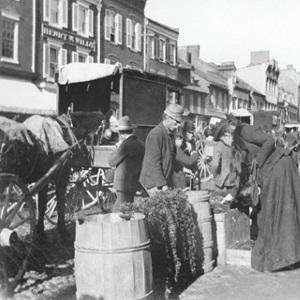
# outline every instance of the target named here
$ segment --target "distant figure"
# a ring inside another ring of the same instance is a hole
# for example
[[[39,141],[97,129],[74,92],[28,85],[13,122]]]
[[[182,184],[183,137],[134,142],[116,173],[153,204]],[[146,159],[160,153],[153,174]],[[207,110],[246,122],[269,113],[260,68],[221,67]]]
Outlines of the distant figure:
[[[176,188],[185,189],[190,186],[188,184],[188,179],[189,175],[192,179],[194,176],[193,170],[196,165],[197,168],[197,162],[199,158],[199,155],[197,151],[193,151],[188,155],[181,149],[184,139],[181,134],[178,134],[175,139],[176,151],[176,161],[174,165],[173,180],[173,188]]]
[[[132,203],[136,192],[139,188],[139,178],[144,155],[144,144],[140,141],[137,138],[133,133],[134,126],[132,125],[128,116],[125,116],[119,119],[117,129],[119,133],[119,143],[116,144],[116,150],[110,154],[108,162],[111,167],[115,167],[113,186],[117,193],[117,199],[113,207],[113,212],[118,212],[122,203]]]
[[[195,151],[196,147],[194,136],[195,127],[193,122],[190,120],[185,120],[181,129],[182,135],[184,139],[181,148],[184,152],[185,153],[189,155],[193,151]]]
[[[225,120],[220,123],[215,132],[214,139],[217,143],[214,147],[214,153],[211,164],[211,170],[213,175],[216,188],[216,191],[228,191],[234,187],[235,187],[235,177],[234,172],[232,172],[231,164],[232,160],[232,140],[233,142],[232,131]]]

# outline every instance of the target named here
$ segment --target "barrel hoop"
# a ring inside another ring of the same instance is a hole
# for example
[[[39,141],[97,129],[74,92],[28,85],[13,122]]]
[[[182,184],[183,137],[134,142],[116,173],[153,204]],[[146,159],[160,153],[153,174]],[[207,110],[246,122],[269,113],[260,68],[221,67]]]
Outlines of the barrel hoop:
[[[202,202],[208,202],[210,198],[211,197],[207,196],[205,197],[201,197],[194,199],[189,199],[189,202],[193,204],[195,203]]]
[[[203,248],[211,248],[213,246],[214,242],[212,241],[204,241],[203,246]]]
[[[211,222],[212,220],[212,216],[208,216],[210,217],[200,218],[196,221],[198,221],[198,223],[202,223]]]
[[[150,291],[150,292],[145,295],[144,295],[141,297],[135,298],[130,299],[132,300],[141,300],[145,299],[153,293],[153,290]]]
[[[137,251],[144,250],[150,247],[150,238],[147,242],[129,247],[120,248],[110,249],[102,249],[88,248],[84,248],[77,245],[76,242],[74,243],[75,249],[79,251],[79,252],[98,253],[107,253],[105,254],[118,253],[135,252]]]
[[[141,297],[135,298],[130,299],[132,300],[139,300],[148,299],[146,298],[153,294],[153,290],[150,291],[150,292],[145,295],[144,295]],[[76,292],[76,299],[79,300],[83,300],[86,298],[82,298],[79,294],[80,293]]]

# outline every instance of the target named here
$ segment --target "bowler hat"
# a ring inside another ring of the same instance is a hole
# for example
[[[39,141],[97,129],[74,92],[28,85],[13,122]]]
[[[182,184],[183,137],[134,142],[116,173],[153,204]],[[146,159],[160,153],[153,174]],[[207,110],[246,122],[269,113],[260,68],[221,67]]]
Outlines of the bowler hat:
[[[130,118],[127,116],[123,116],[125,117],[121,117],[118,122],[118,126],[116,127],[116,131],[125,131],[130,130],[136,128],[136,126],[132,125],[131,122]]]
[[[181,105],[176,104],[172,103],[166,107],[166,108],[164,112],[165,114],[174,119],[178,122],[182,122],[182,118],[184,111]]]
[[[194,123],[190,120],[186,120],[185,122],[184,120],[183,129],[185,132],[190,132],[188,133],[194,132],[195,128]]]

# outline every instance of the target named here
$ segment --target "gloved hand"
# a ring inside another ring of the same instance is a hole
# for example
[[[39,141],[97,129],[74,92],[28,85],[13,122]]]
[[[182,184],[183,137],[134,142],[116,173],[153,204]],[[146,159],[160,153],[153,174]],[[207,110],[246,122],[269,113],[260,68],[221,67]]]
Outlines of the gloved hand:
[[[228,194],[222,199],[221,204],[223,204],[227,202],[231,202],[234,198],[230,193]]]

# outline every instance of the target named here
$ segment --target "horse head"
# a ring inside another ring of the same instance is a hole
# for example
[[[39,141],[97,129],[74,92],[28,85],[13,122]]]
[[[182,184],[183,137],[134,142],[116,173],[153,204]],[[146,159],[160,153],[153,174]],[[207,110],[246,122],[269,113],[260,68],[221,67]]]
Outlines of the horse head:
[[[109,135],[109,130],[110,125],[109,120],[113,112],[110,110],[104,115],[101,111],[95,112],[90,112],[82,111],[74,112],[70,113],[71,122],[73,126],[74,133],[78,139],[83,139],[86,144],[94,144],[96,141],[96,144],[101,143],[104,137]],[[98,139],[95,141],[95,137]]]
[[[78,142],[78,144],[71,150],[72,152],[72,162],[71,164],[73,169],[79,170],[77,169],[87,168],[91,167],[92,163],[92,159],[91,154],[87,147],[85,143],[82,140]]]

